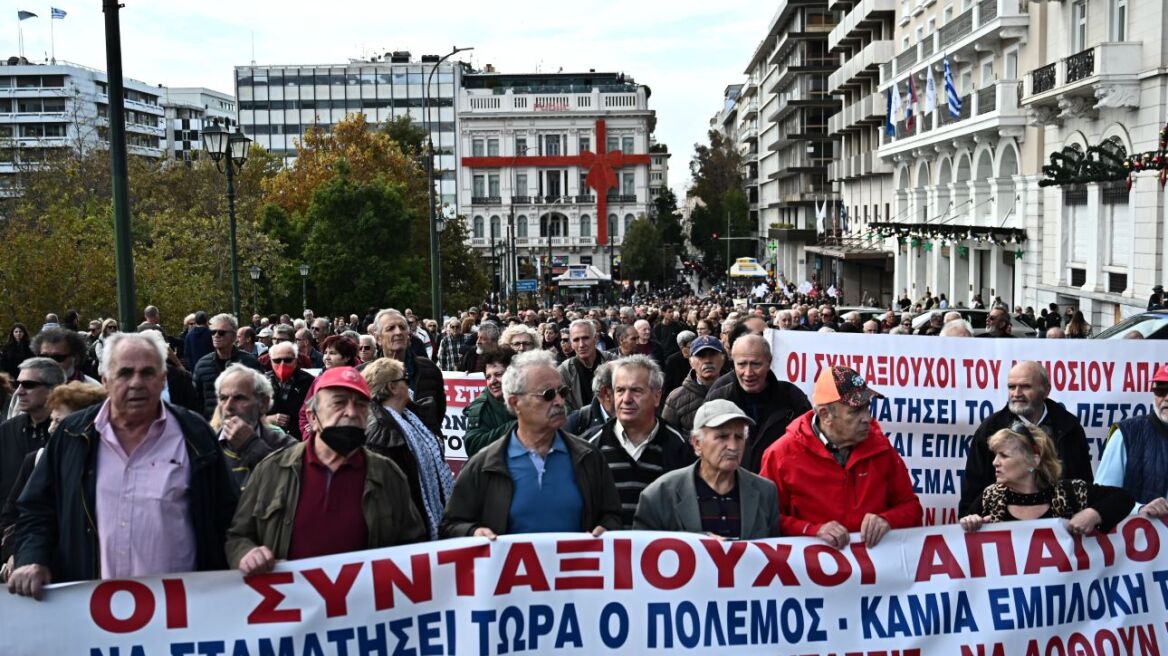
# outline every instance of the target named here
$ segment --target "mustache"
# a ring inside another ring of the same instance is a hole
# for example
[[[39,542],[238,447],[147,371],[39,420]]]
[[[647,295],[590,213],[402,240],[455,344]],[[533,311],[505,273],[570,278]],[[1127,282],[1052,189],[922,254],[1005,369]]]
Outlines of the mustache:
[[[566,416],[567,414],[566,407],[562,406],[552,406],[549,410],[548,416],[553,417]]]

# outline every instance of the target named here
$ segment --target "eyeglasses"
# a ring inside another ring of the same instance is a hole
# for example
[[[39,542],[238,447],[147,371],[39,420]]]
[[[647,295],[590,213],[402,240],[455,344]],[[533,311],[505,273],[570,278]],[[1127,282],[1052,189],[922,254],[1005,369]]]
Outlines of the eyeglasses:
[[[539,393],[526,393],[526,395],[541,397],[545,402],[552,402],[557,394],[562,398],[566,400],[571,390],[568,386],[562,386],[558,388],[549,388]]]
[[[211,330],[210,332],[212,336],[216,337],[220,337],[230,335],[235,332],[232,330]]]
[[[274,364],[286,364],[295,362],[295,358],[291,357],[286,357],[282,358],[271,358],[271,362]]]
[[[530,341],[512,341],[510,345],[514,348],[521,347],[526,348],[530,348],[534,346],[534,343]]]
[[[39,356],[49,358],[59,363],[63,362],[72,356],[71,354],[51,353],[46,353],[42,352]]]
[[[408,381],[408,377],[404,376],[403,377],[392,379],[388,382],[391,384]]]
[[[1152,389],[1152,393],[1157,397],[1161,397],[1168,396],[1168,386],[1154,386]]]
[[[40,381],[28,380],[19,380],[15,383],[18,388],[22,388],[31,390],[43,387],[50,387],[54,386],[50,383]]]
[[[1024,436],[1029,443],[1033,446],[1035,445],[1035,440],[1029,426],[1024,422],[1020,420],[1016,420],[1011,423],[1010,430],[1013,432]]]
[[[375,347],[371,345],[363,345],[359,347],[359,350],[364,351],[371,351],[375,350]]]

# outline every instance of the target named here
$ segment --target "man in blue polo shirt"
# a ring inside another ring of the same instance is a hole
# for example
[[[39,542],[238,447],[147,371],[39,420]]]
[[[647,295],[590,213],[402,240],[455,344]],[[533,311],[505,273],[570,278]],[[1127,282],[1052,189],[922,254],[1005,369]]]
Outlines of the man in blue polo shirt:
[[[494,539],[497,535],[540,532],[585,531],[597,536],[609,529],[621,528],[621,503],[605,459],[595,447],[560,430],[566,420],[566,391],[551,355],[541,350],[516,355],[503,378],[504,402],[517,419],[516,429],[473,456],[461,471],[447,504],[440,530],[441,537],[479,536]]]

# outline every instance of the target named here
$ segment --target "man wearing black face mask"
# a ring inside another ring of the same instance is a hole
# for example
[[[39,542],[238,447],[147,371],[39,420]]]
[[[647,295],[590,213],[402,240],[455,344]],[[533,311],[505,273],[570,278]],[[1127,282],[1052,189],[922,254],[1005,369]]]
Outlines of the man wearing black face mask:
[[[372,395],[364,378],[353,367],[336,367],[325,371],[317,380],[316,391],[306,404],[311,437],[261,462],[252,473],[227,535],[226,552],[229,563],[246,575],[267,572],[280,559],[298,559],[424,541],[429,531],[411,500],[409,485],[400,470],[389,460],[364,448],[366,427]],[[276,499],[284,502],[276,512],[270,512]]]

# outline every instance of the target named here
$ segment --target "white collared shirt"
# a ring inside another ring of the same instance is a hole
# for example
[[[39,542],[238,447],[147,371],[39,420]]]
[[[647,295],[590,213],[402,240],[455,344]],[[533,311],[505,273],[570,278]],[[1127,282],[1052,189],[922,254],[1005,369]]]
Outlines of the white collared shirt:
[[[647,437],[639,444],[635,444],[627,438],[625,431],[620,421],[618,419],[614,425],[614,432],[618,442],[625,450],[634,461],[638,461],[645,448],[654,438],[660,427],[660,422],[655,422],[654,426]]]

